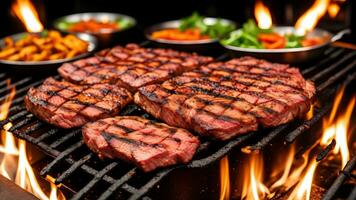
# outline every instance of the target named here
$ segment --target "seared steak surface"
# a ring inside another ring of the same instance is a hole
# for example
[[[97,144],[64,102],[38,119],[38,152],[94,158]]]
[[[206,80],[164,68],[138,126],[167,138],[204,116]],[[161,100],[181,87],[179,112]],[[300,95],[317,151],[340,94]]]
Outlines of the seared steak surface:
[[[89,86],[78,86],[65,81],[58,81],[50,77],[51,78],[46,79],[42,85],[37,88],[31,88],[28,92],[25,98],[25,102],[27,109],[41,119],[58,127],[67,128],[79,127],[88,122],[103,118],[117,115],[122,108],[132,100],[132,96],[126,89],[106,84],[97,84]]]
[[[239,59],[234,59],[227,62],[220,62],[212,63],[202,67],[198,70],[187,72],[177,77],[171,79],[161,84],[155,84],[146,86],[139,89],[134,98],[135,102],[141,106],[148,112],[154,116],[173,126],[189,129],[202,135],[220,140],[226,140],[237,135],[257,130],[258,126],[269,127],[277,126],[290,121],[295,118],[304,116],[310,107],[311,100],[315,93],[315,88],[313,83],[304,79],[297,68],[292,68],[287,65],[271,63],[264,60],[260,60],[250,57],[243,57]]]
[[[186,163],[190,161],[200,143],[198,139],[186,130],[178,128],[171,127],[165,124],[153,122],[143,118],[134,116],[120,116],[118,117],[102,119],[85,125],[82,129],[84,140],[91,150],[97,153],[101,158],[105,157],[110,158],[118,158],[133,163],[146,172],[151,171],[157,168],[172,165],[178,163]]]
[[[199,55],[166,49],[162,49],[142,48],[134,44],[129,44],[124,47],[119,46],[99,52],[96,57],[81,60],[70,63],[63,64],[58,70],[61,76],[67,80],[74,83],[84,85],[89,84],[106,83],[115,84],[126,88],[131,91],[135,91],[142,86],[154,83],[160,83],[174,76],[194,69],[201,65],[212,61],[212,57],[197,56]]]

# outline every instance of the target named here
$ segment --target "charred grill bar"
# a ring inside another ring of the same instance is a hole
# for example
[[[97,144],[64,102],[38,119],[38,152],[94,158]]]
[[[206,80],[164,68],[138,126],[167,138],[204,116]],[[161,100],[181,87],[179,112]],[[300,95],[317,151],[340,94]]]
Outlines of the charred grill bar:
[[[78,183],[77,193],[71,199],[80,199],[84,197],[100,182],[104,181],[108,186],[99,196],[100,200],[108,199],[114,193],[124,193],[130,199],[151,199],[145,195],[163,178],[178,168],[198,168],[206,166],[220,159],[236,147],[246,147],[253,150],[262,150],[276,138],[282,136],[286,142],[292,142],[299,136],[319,121],[331,109],[331,103],[327,103],[315,109],[313,118],[309,120],[304,120],[280,126],[271,130],[267,133],[260,131],[247,134],[222,143],[212,141],[202,140],[196,155],[189,164],[176,166],[157,170],[152,173],[144,174],[137,168],[120,161],[100,161],[83,143],[80,129],[72,130],[65,130],[53,127],[39,120],[25,109],[23,102],[24,97],[29,88],[40,85],[44,79],[38,79],[30,77],[25,77],[15,80],[11,85],[7,86],[8,74],[2,73],[0,77],[0,87],[1,101],[6,98],[9,88],[16,87],[16,95],[10,110],[10,117],[0,123],[1,127],[10,122],[14,125],[9,130],[18,137],[32,143],[54,159],[47,166],[43,168],[40,174],[44,176],[55,174],[55,184],[77,181],[72,178],[74,173],[78,173],[89,180],[86,184]],[[331,98],[340,84],[348,85],[356,78],[356,53],[347,49],[331,47],[325,52],[325,58],[314,65],[306,67],[302,72],[303,76],[314,81],[317,87],[319,98],[331,102]],[[351,173],[355,166],[355,157],[353,157],[326,194],[324,199],[331,199],[347,177],[353,177]],[[153,118],[133,104],[126,107],[120,114],[125,115],[134,115],[152,119]],[[224,54],[217,58],[224,61],[228,56]],[[355,192],[349,195],[352,200]]]

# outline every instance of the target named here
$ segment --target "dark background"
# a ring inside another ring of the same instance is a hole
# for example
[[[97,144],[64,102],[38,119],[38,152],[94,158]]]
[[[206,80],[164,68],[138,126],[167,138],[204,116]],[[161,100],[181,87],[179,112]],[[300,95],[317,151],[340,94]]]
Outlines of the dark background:
[[[41,20],[49,29],[53,20],[64,15],[82,12],[97,12],[101,11],[127,14],[137,19],[138,23],[138,29],[142,30],[149,25],[159,22],[183,17],[189,15],[194,11],[198,11],[202,14],[207,16],[228,18],[241,24],[249,18],[253,18],[253,10],[254,0],[145,0],[87,0],[32,0],[40,14]],[[310,0],[264,0],[264,3],[270,8],[273,18],[273,24],[279,24],[294,25],[296,19],[312,5],[314,1]],[[331,20],[328,16],[324,16],[322,21],[318,26],[329,30],[335,32],[356,23],[355,16],[351,16],[355,11],[355,0],[347,0],[342,6],[343,12],[338,15],[337,19]],[[11,0],[1,0],[0,11],[0,36],[3,37],[18,32],[24,31],[24,28],[19,21],[11,12]],[[349,41],[352,41],[354,37],[349,37]]]

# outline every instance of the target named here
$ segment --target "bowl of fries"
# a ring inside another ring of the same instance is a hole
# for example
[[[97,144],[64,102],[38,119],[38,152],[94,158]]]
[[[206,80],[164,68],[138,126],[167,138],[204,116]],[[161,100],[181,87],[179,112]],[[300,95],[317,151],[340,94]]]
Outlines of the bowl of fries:
[[[30,69],[39,70],[58,67],[62,63],[71,61],[85,57],[93,53],[97,45],[97,41],[96,38],[88,34],[83,33],[73,34],[66,34],[64,35],[57,31],[48,30],[50,31],[44,31],[40,33],[20,33],[0,39],[0,65],[20,69]]]

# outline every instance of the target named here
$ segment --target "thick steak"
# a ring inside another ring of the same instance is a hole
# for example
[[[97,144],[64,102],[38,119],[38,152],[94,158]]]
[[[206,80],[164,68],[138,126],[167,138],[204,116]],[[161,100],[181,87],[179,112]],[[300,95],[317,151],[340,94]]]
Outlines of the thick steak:
[[[146,172],[151,171],[157,168],[172,165],[178,163],[186,163],[190,161],[200,143],[198,139],[186,130],[178,128],[171,127],[165,124],[153,122],[143,118],[134,116],[121,116],[119,117],[102,119],[98,121],[86,124],[82,129],[84,140],[90,149],[98,154],[101,158],[105,157],[110,158],[118,158],[133,163]]]
[[[42,85],[37,88],[31,88],[28,92],[25,98],[25,102],[27,109],[41,119],[56,126],[64,128],[72,128],[81,126],[89,121],[93,121],[99,119],[117,115],[122,108],[132,100],[132,96],[126,89],[106,84],[99,84],[88,86],[78,86],[65,81],[58,81],[52,78],[47,78]]]
[[[198,55],[166,49],[160,49],[142,48],[134,44],[129,44],[125,47],[119,46],[99,52],[95,57],[84,59],[70,63],[66,63],[61,66],[58,71],[62,77],[71,82],[81,85],[103,83],[109,83],[124,87],[131,91],[136,91],[139,87],[150,84],[163,82],[171,77],[196,68],[201,65],[213,61],[211,57],[198,56]]]
[[[226,140],[240,134],[257,130],[259,125],[266,127],[276,126],[288,122],[297,117],[302,117],[310,108],[311,100],[315,93],[315,88],[312,82],[304,80],[297,68],[292,68],[287,65],[277,64],[249,57],[245,57],[238,59],[234,59],[227,62],[220,62],[212,63],[202,67],[198,70],[187,72],[177,77],[171,79],[160,85],[156,84],[143,87],[136,93],[134,99],[136,103],[143,107],[146,111],[170,125],[185,128],[196,132],[202,135],[214,138],[220,140]]]

